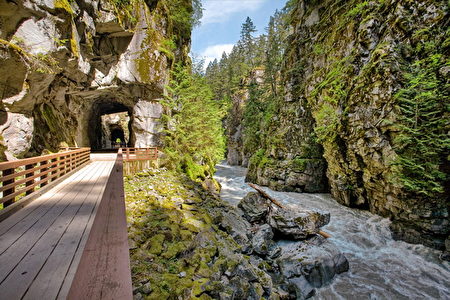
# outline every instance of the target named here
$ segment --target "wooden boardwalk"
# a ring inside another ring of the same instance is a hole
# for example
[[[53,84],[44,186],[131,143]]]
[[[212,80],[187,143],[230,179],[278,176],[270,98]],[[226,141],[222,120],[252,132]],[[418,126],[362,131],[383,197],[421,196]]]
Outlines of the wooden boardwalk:
[[[93,162],[84,167],[17,212],[0,223],[0,299],[67,299],[70,290],[87,242],[92,238],[89,234],[111,173],[115,164],[115,154],[107,158],[97,154],[92,156]]]

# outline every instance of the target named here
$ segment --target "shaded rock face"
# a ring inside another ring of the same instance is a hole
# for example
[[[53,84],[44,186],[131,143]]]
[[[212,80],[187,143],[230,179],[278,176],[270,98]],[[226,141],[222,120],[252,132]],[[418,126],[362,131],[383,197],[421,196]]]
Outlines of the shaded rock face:
[[[28,0],[24,1],[2,1],[0,5],[0,87],[1,109],[7,113],[1,119],[0,130],[8,155],[19,157],[40,154],[44,149],[55,150],[64,142],[71,146],[89,146],[93,148],[103,148],[101,115],[127,111],[130,117],[130,145],[139,147],[159,145],[158,126],[163,109],[160,103],[168,77],[171,61],[166,55],[158,50],[165,39],[169,37],[168,23],[159,1],[151,1],[150,8],[144,1],[134,8],[135,18],[131,19],[117,15],[113,6],[107,1],[83,1],[51,0],[45,1]],[[177,45],[176,51],[180,58],[185,57],[189,47],[187,38],[184,45]],[[20,137],[21,143],[15,142]]]
[[[248,160],[249,155],[244,153],[243,144],[243,126],[241,123],[243,116],[243,112],[245,103],[249,98],[248,91],[242,90],[234,94],[232,98],[232,105],[231,110],[228,117],[226,125],[226,132],[228,137],[227,142],[227,163],[231,165],[247,166]]]
[[[258,86],[264,84],[264,70],[257,68],[250,72],[249,76],[241,81],[241,88],[232,95],[232,106],[225,123],[227,139],[227,163],[231,165],[237,165],[247,167],[249,163],[249,160],[252,154],[251,149],[247,149],[244,145],[244,139],[246,138],[245,127],[243,123],[244,112],[246,103],[249,101],[250,93],[250,86],[253,85]]]
[[[399,152],[404,150],[404,139],[399,138],[405,117],[400,105],[399,91],[413,84],[415,79],[422,81],[434,76],[434,84],[443,87],[448,85],[448,71],[445,66],[448,61],[448,1],[443,1],[325,1],[295,0],[291,21],[292,33],[288,40],[284,64],[283,77],[286,82],[284,96],[279,98],[276,122],[263,134],[273,137],[260,153],[254,153],[250,160],[247,180],[282,191],[306,191],[310,192],[327,191],[323,180],[325,174],[333,196],[339,202],[347,206],[366,209],[391,219],[394,237],[407,241],[444,249],[444,241],[450,232],[449,217],[449,188],[448,179],[440,182],[444,191],[423,193],[418,187],[427,175],[413,177],[414,184],[402,184],[402,177],[409,176],[408,172],[398,168]],[[440,156],[434,161],[436,168],[448,175],[448,151],[437,150]],[[438,103],[444,102],[449,93],[436,91],[431,88],[431,93],[436,92]],[[417,92],[420,86],[406,92],[406,97]],[[448,122],[442,131],[443,135],[447,134]],[[301,162],[301,168],[296,170],[296,161]],[[417,72],[423,72],[428,75],[420,77]],[[448,119],[448,115],[443,114],[440,118]]]

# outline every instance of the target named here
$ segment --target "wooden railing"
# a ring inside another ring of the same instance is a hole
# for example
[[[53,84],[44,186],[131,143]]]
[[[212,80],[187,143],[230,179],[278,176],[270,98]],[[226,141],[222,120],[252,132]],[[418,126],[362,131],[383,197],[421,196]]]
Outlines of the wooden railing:
[[[118,153],[122,153],[123,161],[129,162],[128,161],[150,160],[157,160],[158,158],[158,148],[156,147],[149,147],[145,148],[120,148]]]
[[[90,148],[65,148],[66,151],[58,153],[13,161],[4,162],[0,163],[0,170],[2,174],[0,181],[2,185],[0,188],[1,195],[0,202],[6,207],[14,203],[17,197],[30,195],[38,188],[42,187],[82,165],[90,160]]]

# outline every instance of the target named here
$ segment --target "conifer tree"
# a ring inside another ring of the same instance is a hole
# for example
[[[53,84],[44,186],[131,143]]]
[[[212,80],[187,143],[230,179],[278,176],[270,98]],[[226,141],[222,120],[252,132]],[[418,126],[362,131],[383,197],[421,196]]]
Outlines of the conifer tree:
[[[247,17],[245,22],[242,24],[240,36],[240,40],[238,43],[239,47],[243,50],[243,53],[245,58],[245,62],[247,62],[252,68],[254,65],[254,39],[253,35],[256,31],[256,27],[255,26],[250,18],[251,17]]]
[[[172,79],[168,87],[168,95],[163,103],[171,112],[162,116],[167,126],[164,139],[165,153],[168,157],[169,166],[184,172],[193,180],[204,179],[213,175],[215,166],[224,155],[225,142],[221,122],[224,115],[224,109],[221,103],[214,100],[212,91],[203,77],[197,74],[192,74],[183,66],[177,65],[172,73]]]

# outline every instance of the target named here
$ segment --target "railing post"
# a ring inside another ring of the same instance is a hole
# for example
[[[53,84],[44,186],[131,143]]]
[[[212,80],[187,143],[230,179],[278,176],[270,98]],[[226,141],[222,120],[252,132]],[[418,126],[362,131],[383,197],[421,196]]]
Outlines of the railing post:
[[[14,193],[15,191],[15,187],[10,188],[10,189],[3,191],[3,197],[7,196]],[[15,170],[16,169],[5,169],[7,170],[3,170],[2,175],[5,176],[9,175],[14,174]],[[15,179],[16,178],[12,178],[12,179],[7,180],[2,183],[3,186],[14,183]],[[15,199],[15,198],[12,199],[7,201],[3,203],[4,207],[6,207],[14,203]]]
[[[69,162],[68,167],[69,165],[69,171],[73,170],[73,155],[71,152],[69,155]]]
[[[28,187],[34,184],[34,179],[31,180],[27,181],[26,180],[25,186]],[[26,165],[25,168],[27,170],[33,169],[34,168],[34,164],[28,164],[30,165]],[[25,175],[26,178],[32,177],[34,175],[34,171],[32,172],[30,172]],[[28,195],[34,192],[34,188],[30,188],[32,189],[26,191],[26,195]]]
[[[47,174],[45,174],[40,176],[40,180],[42,180],[46,178],[47,178]],[[40,166],[44,166],[47,165],[47,161],[42,161],[40,164]],[[44,173],[48,168],[45,167],[40,170],[40,173]],[[40,185],[41,188],[45,186],[46,184],[47,186],[47,182],[42,182]]]
[[[63,155],[59,157],[58,168],[58,169],[61,173],[61,176],[65,174],[66,174],[66,163],[64,162],[60,162],[66,158],[66,157],[67,156]]]
[[[58,159],[56,158],[55,158],[51,160],[51,163],[54,164],[50,167],[54,170],[51,173],[52,177],[52,181],[56,180],[57,177],[53,177],[54,174],[58,173],[58,162],[57,164]]]

